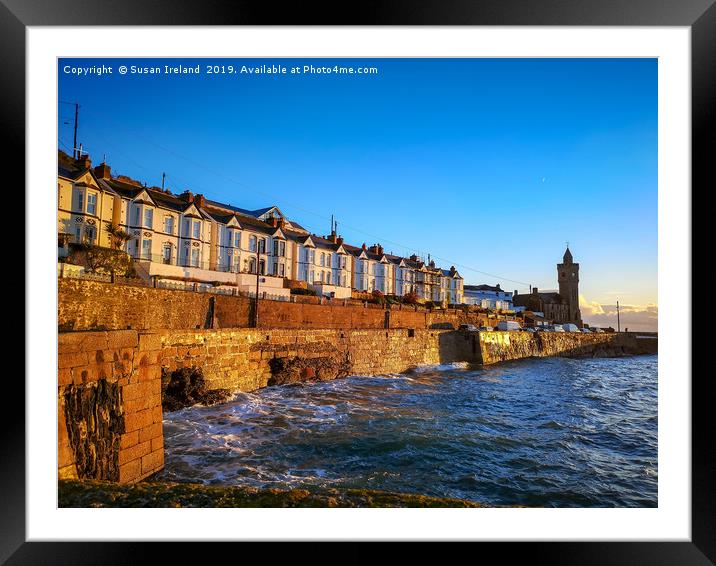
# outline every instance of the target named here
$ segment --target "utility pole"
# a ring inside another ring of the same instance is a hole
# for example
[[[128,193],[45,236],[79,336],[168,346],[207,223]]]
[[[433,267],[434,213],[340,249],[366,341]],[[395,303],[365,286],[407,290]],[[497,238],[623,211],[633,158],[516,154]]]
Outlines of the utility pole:
[[[77,147],[77,141],[78,119],[78,114],[79,104],[75,103],[74,131],[73,144],[73,159],[77,159],[82,156],[78,154]]]
[[[618,328],[617,332],[620,332],[620,318],[619,307],[619,303],[618,299],[616,304],[617,312],[617,318]]]
[[[259,277],[260,271],[259,267],[260,263],[261,244],[263,243],[263,239],[257,239],[256,262],[256,283],[255,300],[254,323],[254,327],[258,328],[259,315],[258,311],[259,307]]]
[[[163,191],[165,187],[165,176],[166,176],[164,172],[162,174],[162,187],[161,185],[162,191]]]

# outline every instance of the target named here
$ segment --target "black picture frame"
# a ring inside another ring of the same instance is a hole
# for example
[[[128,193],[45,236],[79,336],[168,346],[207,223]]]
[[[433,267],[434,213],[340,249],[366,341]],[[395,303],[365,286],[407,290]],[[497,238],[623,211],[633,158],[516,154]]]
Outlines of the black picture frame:
[[[710,165],[709,142],[716,142],[714,102],[716,98],[716,7],[713,0],[665,0],[657,3],[647,0],[539,0],[461,0],[448,3],[443,0],[420,0],[317,3],[291,3],[284,6],[268,1],[261,2],[210,0],[195,3],[188,0],[126,0],[119,2],[108,0],[0,0],[0,49],[3,65],[3,86],[0,90],[3,133],[15,153],[25,152],[25,34],[27,26],[129,25],[470,25],[669,26],[690,26],[692,43],[692,187],[701,186],[700,194],[705,194]],[[716,490],[713,485],[716,468],[716,451],[710,412],[709,378],[707,373],[679,376],[692,382],[692,537],[690,542],[578,542],[488,543],[505,559],[524,558],[532,562],[558,564],[660,564],[701,565],[716,563]],[[24,564],[123,564],[150,559],[157,549],[165,563],[186,563],[193,554],[187,546],[132,542],[93,543],[25,542],[25,474],[24,383],[16,379],[6,379],[4,392],[18,410],[2,412],[2,463],[0,467],[2,512],[0,516],[0,562],[13,566]],[[356,549],[328,554],[354,562],[376,556],[370,545],[353,544]],[[272,548],[271,561],[289,556],[317,558],[290,543]],[[17,155],[12,155],[14,185],[25,170]],[[449,559],[454,550],[444,549],[440,560]]]

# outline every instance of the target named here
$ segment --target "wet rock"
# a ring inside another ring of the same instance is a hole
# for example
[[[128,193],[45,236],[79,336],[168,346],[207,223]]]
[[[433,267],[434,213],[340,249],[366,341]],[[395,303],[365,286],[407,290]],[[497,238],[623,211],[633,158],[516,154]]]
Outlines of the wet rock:
[[[229,389],[208,389],[201,369],[197,368],[183,368],[172,372],[162,370],[162,410],[169,412],[197,404],[210,405],[230,400],[233,395]]]
[[[268,379],[268,385],[281,385],[312,381],[326,381],[350,375],[352,365],[347,355],[337,354],[318,357],[304,357],[274,358],[269,361],[272,376]]]
[[[119,470],[118,459],[121,436],[124,431],[124,417],[121,406],[119,387],[117,383],[108,383],[106,379],[101,379],[96,382],[80,385],[68,385],[64,391],[64,409],[69,441],[74,455],[78,478],[89,478],[115,481],[119,479]]]

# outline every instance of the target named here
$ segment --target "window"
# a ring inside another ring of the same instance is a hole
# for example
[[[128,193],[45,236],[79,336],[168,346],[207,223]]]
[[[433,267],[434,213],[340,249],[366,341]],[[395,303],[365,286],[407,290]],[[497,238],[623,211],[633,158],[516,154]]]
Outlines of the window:
[[[346,257],[344,256],[342,257],[341,258],[340,265],[342,269],[345,269],[346,267]]]
[[[321,253],[320,260],[320,264],[321,266],[325,266],[325,254],[323,253]]]
[[[285,257],[285,252],[286,246],[285,242],[281,241],[279,243],[279,256],[281,257]]]
[[[85,241],[89,243],[94,243],[94,242],[96,235],[96,229],[92,226],[86,226],[85,229]]]
[[[164,228],[164,232],[168,234],[173,234],[174,228],[174,218],[171,216],[166,216],[165,219]]]
[[[274,262],[272,270],[272,274],[275,276],[278,275],[278,264]]]
[[[190,236],[190,229],[191,221],[188,219],[184,219],[183,236],[187,238]]]
[[[87,200],[87,211],[89,214],[96,215],[97,201],[97,193],[88,193]]]
[[[171,264],[172,248],[171,244],[166,244],[163,246],[162,257],[162,263],[167,264]]]
[[[241,233],[237,231],[235,231],[234,234],[234,247],[236,248],[240,248],[241,238]]]
[[[84,212],[84,208],[83,191],[79,189],[78,194],[78,210],[82,212]]]
[[[153,220],[153,210],[150,208],[145,208],[144,213],[144,227],[148,228],[152,228]]]
[[[259,263],[259,271],[261,275],[265,275],[266,273],[266,261],[262,259],[261,259]]]
[[[326,259],[326,265],[330,267],[332,264],[332,258],[330,253],[328,253]]]
[[[142,242],[141,255],[142,259],[150,259],[151,251],[151,240],[147,239],[143,239]]]
[[[273,245],[273,254],[274,256],[278,256],[279,254],[279,240],[275,239],[274,238]]]
[[[251,235],[249,239],[249,250],[252,252],[256,252],[257,248],[257,237],[253,235]]]
[[[282,277],[285,275],[285,268],[284,264],[279,264],[278,275]]]
[[[141,208],[139,205],[135,205],[133,210],[134,212],[133,220],[132,224],[135,226],[139,226],[140,224],[140,218]]]
[[[329,284],[331,283],[331,274],[332,273],[328,272],[326,274],[326,283]]]
[[[249,273],[255,273],[256,271],[256,262],[255,258],[250,258],[248,261],[248,269]]]
[[[200,239],[201,233],[201,222],[199,221],[194,221],[193,226],[193,238],[198,239]]]
[[[195,267],[199,267],[199,258],[200,250],[197,248],[192,248],[191,253],[191,265]]]

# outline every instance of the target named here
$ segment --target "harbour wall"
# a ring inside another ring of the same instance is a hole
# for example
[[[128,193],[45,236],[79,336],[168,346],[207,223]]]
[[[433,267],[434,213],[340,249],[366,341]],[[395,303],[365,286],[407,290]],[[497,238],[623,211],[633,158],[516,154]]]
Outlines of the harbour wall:
[[[233,329],[113,331],[60,332],[58,342],[58,469],[60,478],[88,478],[130,483],[145,478],[162,469],[164,460],[162,399],[168,385],[187,372],[202,379],[208,390],[251,391],[270,385],[317,379],[328,380],[348,375],[372,375],[402,372],[419,365],[458,362],[489,364],[528,357],[606,357],[657,352],[657,339],[642,339],[630,334],[596,334],[497,332],[465,332],[446,330],[405,329],[358,329],[344,330],[322,329]]]
[[[252,322],[253,300],[246,297],[156,288],[151,287],[66,278],[58,278],[58,327],[60,331],[119,330],[178,330],[248,328]],[[259,300],[259,328],[334,329],[370,329],[403,328],[426,329],[436,326],[448,324],[456,328],[463,324],[496,326],[498,319],[485,313],[469,312],[458,309],[433,310],[407,305],[393,305],[390,309],[369,303],[364,306],[344,305],[342,300],[333,300],[323,305],[269,300]]]

